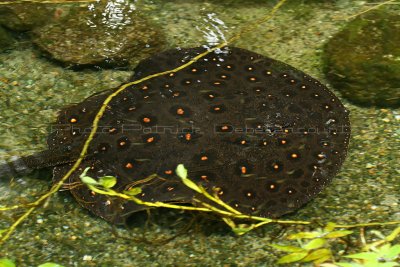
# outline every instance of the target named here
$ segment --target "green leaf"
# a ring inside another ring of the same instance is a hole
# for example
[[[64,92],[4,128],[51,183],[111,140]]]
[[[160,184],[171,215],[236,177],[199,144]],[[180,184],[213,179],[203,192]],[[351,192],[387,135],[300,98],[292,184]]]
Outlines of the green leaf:
[[[327,260],[328,259],[331,257],[331,252],[329,249],[323,248],[322,249],[318,249],[310,253],[304,258],[303,257],[302,262],[306,262],[319,260],[319,259],[323,258]],[[323,262],[322,260],[321,262]]]
[[[306,257],[308,253],[306,252],[295,252],[282,257],[276,262],[279,264],[284,264],[288,263],[297,262],[301,260],[305,257]]]
[[[109,188],[107,189],[114,187],[117,182],[117,178],[113,176],[104,176],[99,178],[99,183],[105,188]]]
[[[134,187],[130,189],[122,192],[125,194],[131,196],[135,196],[141,193],[142,191],[143,190],[139,187]]]
[[[80,178],[84,184],[93,185],[98,185],[99,183],[94,179],[88,176],[80,176]]]
[[[176,169],[176,174],[183,179],[186,178],[187,178],[187,170],[184,166],[183,164],[179,164]]]
[[[363,252],[361,253],[353,254],[344,256],[344,257],[349,258],[360,259],[370,261],[376,261],[379,256],[377,253],[373,252]]]
[[[303,246],[303,248],[307,250],[311,250],[320,248],[325,245],[327,241],[325,239],[321,238],[317,238],[315,239],[310,241],[310,242]]]
[[[385,258],[390,259],[390,260],[394,259],[399,256],[400,256],[400,245],[396,245],[392,247],[391,247],[388,252],[385,253]]]
[[[297,239],[313,239],[320,236],[322,234],[318,232],[300,232],[298,233],[289,235],[287,238],[290,240]]]
[[[297,247],[293,246],[290,246],[274,244],[268,244],[268,246],[272,247],[279,250],[287,252],[307,252],[302,248]]]
[[[16,267],[15,263],[11,260],[7,258],[1,258],[0,261],[0,266],[3,267]]]
[[[349,235],[353,233],[353,231],[347,230],[340,230],[338,231],[334,231],[329,233],[324,236],[324,238],[336,238],[345,236]]]
[[[63,267],[62,265],[50,262],[46,263],[45,263],[38,266],[39,267]]]

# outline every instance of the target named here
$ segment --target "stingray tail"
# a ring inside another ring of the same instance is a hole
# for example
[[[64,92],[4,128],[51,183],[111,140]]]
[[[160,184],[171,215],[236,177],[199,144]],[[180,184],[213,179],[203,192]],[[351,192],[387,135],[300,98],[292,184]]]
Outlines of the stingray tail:
[[[0,178],[8,178],[20,176],[29,174],[35,170],[50,167],[59,165],[74,161],[75,159],[71,157],[68,153],[63,153],[51,150],[44,150],[46,151],[39,152],[32,155],[21,157],[17,157],[13,158],[9,161],[0,162]]]

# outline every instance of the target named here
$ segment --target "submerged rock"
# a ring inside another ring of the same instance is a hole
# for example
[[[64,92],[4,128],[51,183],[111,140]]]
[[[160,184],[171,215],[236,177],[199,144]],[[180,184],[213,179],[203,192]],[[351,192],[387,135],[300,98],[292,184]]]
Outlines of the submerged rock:
[[[89,5],[88,7],[71,10],[68,15],[56,22],[48,24],[43,27],[34,30],[34,41],[38,47],[48,53],[55,59],[68,65],[95,65],[122,66],[135,64],[142,59],[157,51],[161,48],[164,39],[161,33],[144,18],[135,11],[135,6],[127,2],[108,1],[107,3],[101,3]],[[133,58],[136,62],[130,62]]]
[[[26,31],[31,30],[36,27],[40,26],[53,19],[57,18],[57,15],[59,12],[55,5],[50,5],[34,3],[31,4],[27,3],[22,4],[18,4],[0,5],[0,25],[15,31]]]
[[[0,52],[2,52],[13,47],[15,43],[15,39],[12,37],[10,33],[0,26]]]
[[[326,45],[324,51],[324,56],[325,72],[328,78],[334,87],[341,91],[342,95],[355,103],[368,106],[373,105],[379,106],[394,107],[400,107],[400,15],[383,10],[377,10],[359,17],[350,22],[345,28],[331,39]]]

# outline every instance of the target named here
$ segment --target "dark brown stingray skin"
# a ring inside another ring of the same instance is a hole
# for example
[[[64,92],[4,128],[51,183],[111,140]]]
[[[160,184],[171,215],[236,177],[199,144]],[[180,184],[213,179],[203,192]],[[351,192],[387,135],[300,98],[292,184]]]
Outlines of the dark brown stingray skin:
[[[283,63],[240,48],[230,47],[208,55],[184,70],[152,79],[124,91],[113,99],[100,122],[100,127],[90,147],[88,157],[69,179],[70,191],[82,206],[108,221],[121,224],[132,213],[146,208],[133,203],[92,193],[83,185],[75,185],[80,182],[79,176],[86,167],[92,167],[88,174],[94,178],[109,175],[117,176],[118,183],[113,189],[120,191],[136,186],[142,187],[142,193],[138,197],[147,201],[180,202],[191,203],[195,193],[184,186],[174,172],[177,165],[183,163],[189,171],[189,178],[207,188],[211,192],[216,189],[220,198],[243,213],[269,217],[277,217],[297,209],[314,197],[327,185],[338,171],[346,156],[350,133],[349,114],[337,97],[318,81],[298,70]],[[55,126],[56,130],[48,138],[49,151],[63,149],[77,156],[86,138],[95,114],[111,90],[91,96],[79,104],[68,107],[61,111]],[[131,80],[136,80],[147,75],[175,68],[206,49],[203,48],[169,50],[146,59],[138,65]],[[59,180],[70,168],[72,164],[62,164],[54,168],[54,181]],[[137,182],[155,173],[161,177],[145,182]]]

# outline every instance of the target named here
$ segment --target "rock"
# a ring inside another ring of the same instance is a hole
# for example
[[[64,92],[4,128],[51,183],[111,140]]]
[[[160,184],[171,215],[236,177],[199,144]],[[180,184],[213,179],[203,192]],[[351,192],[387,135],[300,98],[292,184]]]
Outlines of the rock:
[[[34,3],[25,3],[23,4],[16,4],[0,5],[0,25],[15,31],[27,31],[39,26],[40,26],[53,19],[57,19],[59,11],[54,5]]]
[[[334,36],[324,47],[324,70],[332,85],[341,92],[344,97],[357,104],[369,106],[373,105],[384,107],[400,107],[400,15],[383,9],[370,12],[353,20],[346,25],[343,30]]]
[[[0,26],[0,52],[2,52],[13,47],[15,43],[15,40],[10,33]]]
[[[89,5],[89,7],[70,10],[69,14],[63,18],[53,23],[50,23],[40,28],[36,28],[33,32],[33,40],[35,44],[53,58],[69,66],[82,65],[123,66],[135,64],[140,60],[161,49],[164,42],[163,35],[143,17],[138,14],[135,10],[135,6],[126,1],[107,1],[106,4],[102,2]]]

